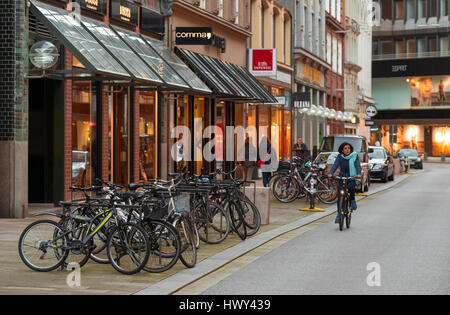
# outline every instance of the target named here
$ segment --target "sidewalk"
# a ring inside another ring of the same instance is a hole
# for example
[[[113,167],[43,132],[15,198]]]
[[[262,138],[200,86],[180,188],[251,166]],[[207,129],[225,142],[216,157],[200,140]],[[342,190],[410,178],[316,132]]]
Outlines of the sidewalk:
[[[70,288],[67,284],[66,279],[69,274],[69,271],[54,271],[47,273],[39,273],[31,270],[23,264],[18,254],[17,244],[21,231],[36,218],[18,219],[0,219],[0,294],[119,294],[123,295],[134,294],[168,294],[196,280],[278,236],[322,218],[335,212],[335,205],[316,205],[326,210],[322,212],[305,212],[297,209],[309,207],[304,200],[298,200],[289,204],[282,204],[272,198],[270,224],[262,226],[259,232],[252,237],[242,241],[235,235],[230,235],[222,244],[212,245],[202,243],[198,253],[198,263],[193,269],[186,269],[179,261],[171,270],[158,274],[143,272],[136,275],[128,276],[120,274],[109,265],[101,265],[90,261],[81,270],[81,288]],[[396,176],[395,181],[384,184],[372,183],[369,193],[370,195],[393,186],[410,177],[411,174]],[[33,212],[44,209],[37,209],[33,208]]]

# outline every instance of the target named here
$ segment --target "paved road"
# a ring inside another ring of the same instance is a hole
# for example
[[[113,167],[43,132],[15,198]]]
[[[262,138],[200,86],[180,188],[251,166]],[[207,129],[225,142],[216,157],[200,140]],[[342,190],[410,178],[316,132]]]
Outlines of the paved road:
[[[293,239],[244,267],[203,292],[203,294],[395,294],[450,294],[450,165],[429,163],[425,165],[425,170],[391,189],[359,202],[359,208],[352,221],[350,230],[339,231],[337,225],[330,221]]]

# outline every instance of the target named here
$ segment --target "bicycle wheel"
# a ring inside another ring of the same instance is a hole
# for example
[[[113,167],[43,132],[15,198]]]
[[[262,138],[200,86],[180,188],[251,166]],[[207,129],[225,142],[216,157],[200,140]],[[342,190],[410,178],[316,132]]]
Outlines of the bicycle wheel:
[[[331,204],[336,203],[338,190],[336,181],[335,181],[331,178],[325,177],[321,177],[323,178],[319,178],[317,188],[319,192],[316,194],[320,202],[321,202],[325,204]]]
[[[174,266],[180,257],[180,250],[181,248],[179,236],[176,230],[169,223],[158,220],[147,220],[142,222],[142,224],[147,233],[150,240],[150,255],[147,263],[143,269],[148,272],[159,273],[168,270]]]
[[[284,203],[288,203],[293,201],[296,199],[299,192],[299,186],[295,178],[291,176],[281,176],[274,180],[273,186],[273,190],[272,192],[276,199]]]
[[[348,204],[346,200],[346,197],[342,197],[340,200],[340,215],[339,228],[341,232],[343,230],[344,222],[346,219],[346,212],[347,212],[346,208]]]
[[[115,226],[112,222],[109,222],[99,230],[93,237],[93,241],[96,247],[90,254],[90,258],[94,261],[100,264],[106,264],[110,263],[106,250],[108,238],[110,233]],[[97,226],[100,222],[100,221],[96,224],[93,225]]]
[[[210,244],[217,244],[225,240],[228,235],[230,231],[230,223],[227,215],[224,209],[218,205],[212,202],[207,201],[205,202],[201,202],[196,205],[194,209],[194,213],[195,223],[200,239],[204,242]]]
[[[185,266],[189,268],[193,268],[196,264],[197,258],[197,253],[193,233],[193,227],[189,219],[189,218],[183,216],[179,219],[177,219],[175,223],[175,227],[179,234],[181,244],[180,259]]]
[[[148,235],[143,228],[133,223],[120,223],[120,226],[115,226],[112,230],[109,236],[106,249],[109,260],[114,268],[121,273],[129,275],[139,272],[147,263],[150,252],[150,243]]]
[[[228,215],[229,213],[230,218],[231,226],[241,239],[244,240],[247,236],[247,230],[244,217],[243,217],[241,205],[233,200],[230,200],[227,205]]]
[[[257,233],[261,225],[261,217],[260,213],[258,209],[253,202],[252,202],[245,196],[246,197],[242,200],[240,202],[242,208],[242,212],[244,217],[245,223],[247,227],[247,236],[251,236]]]
[[[351,220],[352,211],[347,211],[346,220],[346,225],[347,229],[350,228]],[[348,198],[347,209],[350,209],[351,207],[351,202],[350,198]]]
[[[28,225],[20,235],[18,246],[19,255],[22,260],[27,266],[33,270],[41,272],[47,272],[58,268],[66,259],[69,253],[68,247],[68,237],[64,235],[65,231],[62,227],[55,222],[50,220],[39,220]]]
[[[95,246],[92,239],[86,244],[82,243],[84,236],[88,234],[87,227],[81,228],[80,225],[81,223],[71,220],[67,217],[59,221],[58,224],[68,231],[73,229],[77,229],[73,233],[69,233],[67,236],[69,240],[69,247],[71,247],[65,261],[61,266],[62,269],[66,269],[69,264],[75,264],[81,267],[85,265],[89,260],[90,254]],[[57,236],[57,232],[55,229],[54,238],[58,237]]]

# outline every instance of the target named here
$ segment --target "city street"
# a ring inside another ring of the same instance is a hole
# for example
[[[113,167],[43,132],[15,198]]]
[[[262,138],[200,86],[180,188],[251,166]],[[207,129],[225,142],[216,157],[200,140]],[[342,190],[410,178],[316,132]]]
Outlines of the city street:
[[[448,176],[450,169],[450,165],[427,163],[423,172],[419,172],[405,181],[389,190],[377,194],[359,202],[359,208],[353,217],[351,228],[340,231],[334,223],[334,215],[322,221],[317,227],[302,234],[229,275],[218,283],[198,293],[207,294],[360,294],[450,294],[450,267],[448,263],[450,259],[450,222],[448,218],[448,206],[450,202],[450,189]],[[187,287],[184,292],[195,293]],[[208,283],[208,279],[203,279],[203,283]]]

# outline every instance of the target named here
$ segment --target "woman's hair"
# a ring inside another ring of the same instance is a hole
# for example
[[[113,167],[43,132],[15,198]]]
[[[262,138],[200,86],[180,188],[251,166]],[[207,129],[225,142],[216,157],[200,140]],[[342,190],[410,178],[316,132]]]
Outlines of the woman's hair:
[[[350,152],[351,154],[354,150],[353,147],[350,143],[346,142],[345,142],[341,144],[338,150],[339,153],[342,154],[343,154],[343,150],[346,145],[349,145],[350,147]]]

